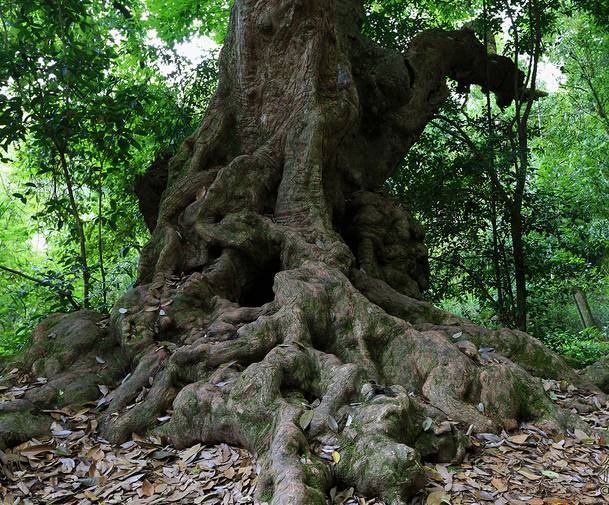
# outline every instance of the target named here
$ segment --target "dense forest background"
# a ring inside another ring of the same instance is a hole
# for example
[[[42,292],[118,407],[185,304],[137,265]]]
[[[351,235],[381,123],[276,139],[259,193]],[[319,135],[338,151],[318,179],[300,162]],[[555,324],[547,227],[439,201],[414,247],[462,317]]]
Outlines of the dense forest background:
[[[582,367],[609,353],[609,3],[601,1],[495,1],[386,0],[368,2],[365,31],[382,45],[404,49],[414,34],[431,27],[473,29],[490,50],[516,59],[526,75],[528,94],[502,110],[492,97],[475,87],[468,95],[457,89],[384,189],[416,214],[426,230],[432,282],[426,298],[455,313],[491,327],[503,325],[525,329]],[[138,253],[149,237],[133,188],[136,179],[154,162],[169,157],[197,126],[216,84],[218,47],[224,36],[230,4],[220,0],[92,0],[0,0],[0,354],[12,354],[24,346],[34,325],[50,312],[90,307],[104,312],[136,277]]]

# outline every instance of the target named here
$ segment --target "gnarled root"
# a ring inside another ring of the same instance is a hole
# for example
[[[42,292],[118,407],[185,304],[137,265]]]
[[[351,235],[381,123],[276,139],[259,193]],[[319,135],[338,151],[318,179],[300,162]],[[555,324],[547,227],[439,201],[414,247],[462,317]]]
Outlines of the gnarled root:
[[[256,454],[262,471],[257,490],[259,499],[277,504],[324,503],[327,491],[337,482],[397,504],[402,503],[424,484],[421,455],[427,460],[447,462],[462,459],[468,439],[462,434],[471,424],[476,431],[514,429],[521,420],[542,423],[546,429],[585,428],[579,418],[556,407],[544,392],[540,381],[498,352],[479,352],[473,340],[455,339],[442,323],[418,329],[402,319],[390,315],[359,292],[345,275],[324,263],[309,261],[299,268],[275,274],[274,299],[260,308],[246,308],[216,297],[200,309],[198,322],[208,331],[181,333],[183,340],[166,343],[151,342],[142,352],[134,372],[111,394],[103,430],[111,440],[121,441],[134,432],[148,432],[156,423],[155,418],[173,408],[171,420],[155,430],[177,446],[223,441],[244,447]],[[185,304],[196,283],[200,287],[203,278],[193,273],[195,278],[179,282],[172,292],[176,304]],[[147,390],[143,401],[125,408],[142,389]]]
[[[14,367],[31,375],[31,381],[34,385],[27,385],[21,398],[0,402],[0,448],[17,444],[37,435],[48,432],[53,419],[42,409],[60,408],[66,405],[83,403],[99,397],[98,385],[113,386],[123,375],[128,364],[125,354],[121,352],[118,342],[108,331],[108,320],[91,311],[83,310],[68,315],[52,314],[37,327],[32,337],[32,344],[7,367],[6,381],[10,382],[16,375],[9,372]]]
[[[275,274],[274,299],[261,307],[247,308],[216,296],[203,302],[192,294],[205,290],[206,282],[198,273],[160,291],[170,294],[183,316],[171,342],[159,342],[151,335],[137,344],[123,337],[123,351],[134,356],[134,371],[105,398],[104,432],[112,441],[123,441],[133,432],[147,432],[157,424],[156,417],[173,408],[170,422],[154,429],[177,446],[223,441],[244,447],[256,454],[262,471],[257,490],[259,499],[277,504],[323,504],[328,490],[337,482],[395,504],[403,503],[424,484],[421,458],[444,462],[459,461],[468,445],[463,433],[471,424],[477,432],[516,428],[519,421],[536,421],[547,429],[584,428],[579,418],[556,407],[545,393],[540,381],[498,352],[479,352],[477,347],[491,333],[443,324],[423,327],[415,316],[419,329],[381,309],[360,292],[342,272],[321,262],[307,261],[299,268]],[[55,315],[38,329],[32,349],[24,357],[21,364],[49,377],[49,382],[25,394],[24,399],[6,406],[3,419],[10,419],[9,408],[29,411],[43,405],[61,405],[63,400],[52,392],[64,387],[78,402],[96,397],[97,384],[108,384],[124,369],[124,362],[103,354],[110,334],[96,315],[83,312],[59,318]],[[42,346],[55,333],[54,348],[65,359],[60,367],[55,356],[41,356]],[[120,310],[114,319],[116,332],[132,330],[133,324],[121,325]],[[149,325],[152,311],[130,311]],[[196,321],[203,329],[186,333],[183,328]],[[407,299],[401,310],[413,304],[421,312],[420,302]],[[129,296],[143,301],[146,287]],[[458,327],[470,340],[450,334]],[[35,432],[46,428],[35,418]],[[12,434],[3,443],[20,442]],[[67,384],[79,373],[78,385]],[[196,302],[199,311],[186,307]],[[109,366],[97,369],[102,359]],[[92,348],[77,347],[85,342]]]
[[[24,438],[48,428],[48,420],[40,416],[40,408],[95,399],[99,384],[114,385],[130,362],[133,371],[97,405],[105,409],[100,427],[109,440],[120,443],[132,434],[154,430],[180,448],[196,443],[226,442],[246,448],[256,455],[262,472],[257,489],[259,500],[280,504],[323,504],[328,490],[337,482],[395,504],[403,503],[424,484],[421,459],[443,462],[458,461],[464,455],[468,440],[462,433],[469,429],[484,432],[517,428],[519,421],[535,421],[547,431],[586,426],[578,417],[558,408],[546,394],[540,380],[528,373],[577,380],[557,356],[524,333],[486,330],[399,293],[361,271],[344,269],[345,246],[338,241],[309,243],[286,227],[250,213],[233,214],[207,229],[205,241],[221,251],[207,269],[181,278],[168,276],[134,288],[115,306],[109,322],[90,312],[50,317],[36,332],[32,348],[21,358],[21,367],[49,380],[3,408],[0,423],[18,427],[15,411],[35,414]],[[263,286],[273,280],[271,294],[248,292],[248,284]],[[11,428],[4,437],[4,444],[20,442]],[[171,421],[158,427],[157,417],[171,413]],[[272,260],[279,255],[279,265],[301,265],[284,271]],[[376,251],[382,251],[388,241],[376,241]],[[246,300],[260,303],[257,307],[244,306]]]
[[[178,446],[220,441],[241,445],[256,454],[262,471],[257,490],[259,500],[288,505],[325,503],[326,492],[336,483],[350,485],[395,504],[404,503],[423,483],[420,458],[445,462],[461,459],[467,444],[461,431],[512,429],[522,420],[541,422],[548,429],[585,428],[579,418],[554,406],[536,376],[579,380],[559,358],[525,333],[486,330],[404,295],[418,296],[427,283],[427,266],[421,231],[404,210],[376,193],[448,95],[447,75],[464,87],[478,83],[489,87],[505,105],[512,100],[519,70],[505,57],[487,57],[484,46],[468,31],[430,31],[417,36],[405,54],[383,49],[358,34],[363,5],[358,0],[257,2],[236,0],[219,64],[222,76],[203,123],[169,163],[140,193],[152,199],[145,213],[154,238],[142,251],[137,286],[120,299],[107,322],[90,312],[51,317],[38,328],[32,348],[21,358],[20,368],[48,380],[0,408],[0,444],[13,443],[49,427],[42,408],[86,401],[97,396],[98,385],[115,386],[130,364],[132,373],[100,401],[103,433],[114,442],[154,429]],[[37,417],[19,433],[19,412]],[[172,420],[157,428],[157,418],[170,411]]]

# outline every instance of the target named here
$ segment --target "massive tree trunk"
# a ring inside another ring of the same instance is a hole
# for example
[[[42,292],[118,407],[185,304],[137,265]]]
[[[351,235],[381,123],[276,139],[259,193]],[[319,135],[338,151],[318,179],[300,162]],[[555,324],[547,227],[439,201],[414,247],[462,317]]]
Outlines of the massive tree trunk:
[[[562,360],[528,335],[517,331],[483,329],[417,300],[427,284],[428,268],[421,230],[406,210],[383,194],[381,187],[448,94],[446,78],[456,80],[463,89],[475,82],[491,89],[503,106],[513,98],[516,69],[506,57],[490,56],[488,81],[485,49],[469,31],[430,31],[418,35],[404,55],[384,49],[360,36],[361,6],[357,0],[236,0],[220,61],[221,83],[201,126],[184,144],[164,173],[160,162],[138,193],[150,199],[142,206],[157,217],[152,239],[142,254],[138,284],[116,304],[108,320],[89,312],[51,317],[37,330],[32,347],[19,359],[19,366],[49,380],[20,399],[0,407],[0,440],[8,445],[49,426],[40,408],[95,397],[95,384],[117,382],[100,422],[107,437],[117,443],[136,433],[156,431],[178,446],[222,441],[243,446],[256,454],[261,470],[257,490],[260,501],[290,505],[322,503],[333,482],[354,486],[364,494],[380,496],[395,505],[403,502],[424,483],[421,460],[458,461],[466,449],[465,429],[484,431],[515,428],[520,420],[535,420],[551,430],[583,425],[577,417],[554,406],[536,376],[579,381]],[[338,446],[342,458],[333,465],[320,456],[322,445]],[[171,420],[160,427],[156,419],[171,408]],[[155,200],[155,187],[167,180],[162,198]],[[147,387],[144,401],[125,409]]]

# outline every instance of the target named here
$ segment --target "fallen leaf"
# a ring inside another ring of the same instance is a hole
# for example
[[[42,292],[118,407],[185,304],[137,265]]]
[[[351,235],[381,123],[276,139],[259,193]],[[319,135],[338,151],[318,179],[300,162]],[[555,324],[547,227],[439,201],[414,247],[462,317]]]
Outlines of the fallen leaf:
[[[426,505],[439,505],[446,504],[450,505],[450,497],[443,491],[434,491],[427,496]]]
[[[303,431],[307,429],[307,428],[310,424],[312,420],[314,415],[314,411],[312,410],[305,410],[300,417],[299,422],[300,427]]]
[[[180,452],[180,457],[182,461],[187,462],[188,462],[195,458],[200,451],[201,449],[201,444],[199,443],[191,447]]]
[[[547,470],[542,470],[541,473],[542,475],[550,478],[555,479],[560,477],[560,474],[557,473],[553,471]]]
[[[526,468],[522,468],[518,470],[518,473],[522,475],[528,479],[534,481],[542,479],[543,477],[534,473]]]
[[[433,420],[429,417],[428,417],[423,421],[422,426],[423,431],[427,431],[431,428],[433,424]]]
[[[582,430],[578,429],[574,429],[574,435],[576,439],[583,442],[584,441],[590,441],[592,440],[590,436]]]
[[[142,484],[142,491],[144,496],[149,497],[153,496],[155,492],[155,487],[146,479],[145,479]]]
[[[329,414],[327,417],[327,424],[330,429],[335,432],[338,432],[339,429],[337,421],[331,416]]]
[[[505,481],[502,480],[497,478],[492,478],[491,483],[495,488],[500,493],[504,492],[508,490],[508,487]]]

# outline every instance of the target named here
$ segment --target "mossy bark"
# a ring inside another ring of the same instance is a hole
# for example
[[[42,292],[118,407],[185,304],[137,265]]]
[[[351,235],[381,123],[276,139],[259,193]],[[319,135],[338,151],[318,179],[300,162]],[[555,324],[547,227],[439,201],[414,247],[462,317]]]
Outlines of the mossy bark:
[[[149,184],[138,192],[151,200],[142,206],[154,235],[142,253],[138,283],[115,306],[108,320],[87,312],[52,317],[37,330],[33,345],[21,360],[21,369],[49,376],[48,384],[27,392],[24,398],[28,413],[47,405],[94,398],[96,384],[116,385],[102,417],[103,433],[116,443],[136,432],[156,431],[178,446],[221,441],[239,445],[255,453],[262,468],[257,495],[275,505],[324,503],[327,491],[339,481],[398,505],[424,484],[420,458],[448,462],[462,458],[468,442],[461,432],[470,427],[482,431],[514,428],[520,420],[538,420],[549,430],[583,425],[577,417],[557,409],[546,395],[537,376],[579,381],[561,359],[524,332],[486,330],[417,300],[427,284],[428,270],[422,231],[407,210],[384,195],[380,189],[448,93],[446,78],[455,79],[463,89],[477,83],[493,91],[503,106],[512,100],[520,73],[507,58],[488,55],[470,31],[431,31],[420,34],[403,54],[380,47],[360,35],[361,5],[357,0],[272,1],[236,0],[220,62],[220,85],[201,126],[168,164],[155,163]],[[337,446],[344,456],[334,467],[325,461],[319,447]],[[159,428],[156,418],[172,408],[171,421]],[[131,405],[144,388],[148,392],[142,402]]]

